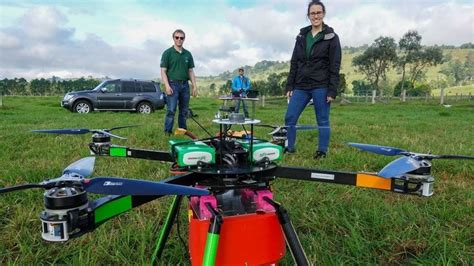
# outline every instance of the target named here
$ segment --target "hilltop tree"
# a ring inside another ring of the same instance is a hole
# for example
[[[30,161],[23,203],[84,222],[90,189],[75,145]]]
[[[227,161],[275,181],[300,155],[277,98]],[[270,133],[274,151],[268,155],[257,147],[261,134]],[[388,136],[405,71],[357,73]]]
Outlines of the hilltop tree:
[[[366,50],[360,55],[353,58],[352,64],[356,67],[356,71],[364,74],[372,86],[381,93],[382,93],[379,86],[379,81],[386,78],[386,73],[393,63],[395,63],[397,58],[396,51],[396,44],[393,38],[389,37],[384,37],[380,36],[382,37],[377,38],[373,44]]]
[[[434,66],[443,63],[443,52],[441,48],[436,46],[431,47],[427,47],[413,54],[413,59],[410,65],[410,77],[409,81],[413,84],[417,81],[423,76],[425,71],[427,67]]]
[[[406,91],[405,82],[406,66],[414,61],[416,54],[420,51],[421,47],[421,41],[422,37],[418,33],[417,31],[409,31],[400,39],[399,43],[400,53],[398,63],[402,71],[402,79],[400,83],[401,85],[400,91],[404,102],[405,100]]]

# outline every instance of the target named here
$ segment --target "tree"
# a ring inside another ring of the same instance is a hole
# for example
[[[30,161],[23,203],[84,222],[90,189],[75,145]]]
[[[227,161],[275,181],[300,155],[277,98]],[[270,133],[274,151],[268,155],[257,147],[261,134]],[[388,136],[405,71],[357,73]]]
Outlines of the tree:
[[[340,73],[340,81],[338,91],[338,93],[343,93],[347,90],[347,86],[346,77],[344,73]]]
[[[441,48],[436,46],[431,47],[427,47],[413,54],[413,60],[410,65],[410,82],[413,84],[421,78],[424,74],[425,69],[431,66],[435,66],[443,62],[443,52]]]
[[[395,85],[394,89],[393,96],[397,96],[401,95],[403,89],[408,92],[413,89],[413,85],[410,81],[406,80],[401,80]]]
[[[216,91],[216,85],[215,83],[211,83],[209,89],[211,94],[218,94],[218,91]]]
[[[353,80],[352,83],[353,89],[352,87],[353,93],[354,95],[359,96],[364,96],[366,95],[374,89],[372,85],[365,82],[366,81],[360,80]]]
[[[386,78],[386,73],[393,63],[396,62],[397,57],[396,52],[396,44],[393,38],[389,37],[384,37],[380,36],[382,37],[377,38],[373,44],[362,54],[353,58],[352,64],[356,67],[356,71],[364,74],[370,83],[374,88],[380,92],[379,84],[380,80]]]
[[[422,37],[418,33],[417,31],[409,31],[400,39],[399,43],[400,53],[398,63],[402,71],[402,79],[400,83],[401,85],[400,92],[404,102],[406,93],[404,85],[405,83],[406,65],[412,63],[416,57],[414,55],[420,51],[421,47],[421,41]]]

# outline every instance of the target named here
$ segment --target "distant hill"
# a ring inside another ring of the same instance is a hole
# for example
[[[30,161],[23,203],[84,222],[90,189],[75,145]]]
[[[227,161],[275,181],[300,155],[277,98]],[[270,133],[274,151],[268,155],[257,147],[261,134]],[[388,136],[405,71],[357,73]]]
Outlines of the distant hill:
[[[253,81],[266,81],[268,76],[273,73],[289,72],[289,61],[271,61],[265,60],[255,64],[254,66],[244,66],[246,75]],[[469,53],[474,54],[474,49],[472,48],[462,49],[449,47],[451,48],[444,48],[443,53],[447,61],[441,65],[428,69],[425,77],[426,81],[435,84],[441,80],[446,79],[445,75],[440,73],[440,70],[451,62],[457,61],[464,62]],[[341,73],[346,74],[346,82],[350,92],[352,88],[352,80],[363,80],[364,76],[361,74],[356,72],[352,65],[352,59],[361,53],[365,49],[353,48],[344,48],[343,51],[341,67]],[[237,73],[238,68],[218,74],[214,76],[198,77],[198,85],[202,94],[208,94],[210,86],[214,83],[218,87],[226,83],[227,80],[231,80]],[[393,87],[401,78],[401,73],[395,69],[392,69],[388,74],[388,83]]]

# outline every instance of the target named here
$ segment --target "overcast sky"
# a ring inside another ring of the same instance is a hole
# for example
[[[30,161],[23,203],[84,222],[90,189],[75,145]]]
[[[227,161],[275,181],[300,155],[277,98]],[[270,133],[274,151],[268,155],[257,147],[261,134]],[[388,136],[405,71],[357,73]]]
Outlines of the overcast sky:
[[[186,32],[185,48],[191,51],[195,60],[197,76],[212,75],[244,65],[253,65],[260,60],[289,60],[296,36],[300,28],[310,24],[305,16],[308,1],[290,0],[170,0],[140,1],[124,0],[102,1],[80,0],[49,0],[37,1],[15,0],[0,0],[0,78],[24,77],[28,79],[55,76],[67,78],[84,76],[151,79],[159,77],[159,63],[162,52],[172,45],[171,33],[179,27]],[[380,35],[394,37],[397,41],[407,30],[416,30],[423,36],[422,43],[426,45],[474,43],[474,0],[330,0],[326,0],[326,23],[336,30],[343,46],[357,46],[371,43]]]

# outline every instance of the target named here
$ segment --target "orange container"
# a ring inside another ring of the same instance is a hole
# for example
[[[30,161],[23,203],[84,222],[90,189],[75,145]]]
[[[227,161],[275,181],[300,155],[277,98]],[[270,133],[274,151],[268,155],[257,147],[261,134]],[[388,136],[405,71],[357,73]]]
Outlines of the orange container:
[[[282,259],[285,254],[285,240],[276,212],[257,214],[249,214],[225,217],[221,229],[215,265],[271,265],[276,263]],[[190,218],[189,233],[189,246],[192,265],[202,265],[203,258],[210,221],[197,219],[196,215],[193,212]]]

